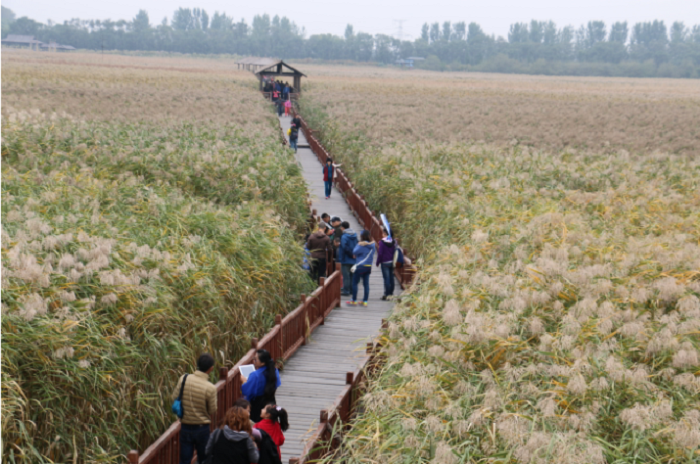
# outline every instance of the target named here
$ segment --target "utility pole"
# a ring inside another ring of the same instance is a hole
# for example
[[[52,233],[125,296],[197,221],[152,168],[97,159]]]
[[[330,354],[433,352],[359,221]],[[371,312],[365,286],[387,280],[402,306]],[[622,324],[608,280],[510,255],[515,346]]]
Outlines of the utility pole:
[[[398,24],[397,38],[401,41],[403,40],[403,23],[407,21],[408,20],[402,19],[394,19],[393,21]]]

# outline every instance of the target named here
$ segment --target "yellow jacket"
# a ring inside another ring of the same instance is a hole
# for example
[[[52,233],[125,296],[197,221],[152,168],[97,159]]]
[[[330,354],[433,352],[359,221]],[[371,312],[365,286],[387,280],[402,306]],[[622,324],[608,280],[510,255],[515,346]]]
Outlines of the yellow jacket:
[[[217,409],[217,402],[216,387],[208,380],[209,376],[205,373],[197,370],[194,374],[188,375],[185,385],[182,400],[184,410],[184,414],[181,423],[191,425],[200,425],[209,424],[216,415]],[[180,377],[172,396],[173,401],[178,397],[180,390],[180,386],[185,375]]]

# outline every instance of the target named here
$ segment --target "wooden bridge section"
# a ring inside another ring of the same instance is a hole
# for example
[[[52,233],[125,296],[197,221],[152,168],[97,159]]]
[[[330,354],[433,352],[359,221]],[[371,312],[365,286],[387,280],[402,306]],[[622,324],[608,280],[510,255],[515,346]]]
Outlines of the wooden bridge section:
[[[301,456],[307,440],[316,429],[320,420],[320,411],[332,409],[347,380],[352,381],[358,370],[366,361],[366,346],[378,334],[383,319],[389,315],[394,303],[379,299],[383,294],[383,282],[380,269],[374,266],[370,278],[370,297],[368,306],[345,306],[334,309],[310,338],[309,342],[288,361],[281,373],[282,385],[276,394],[277,402],[289,412],[290,428],[286,433],[286,442],[282,448],[283,462],[287,462],[288,458]],[[313,208],[320,214],[325,212],[332,216],[338,216],[347,221],[359,236],[363,228],[352,213],[346,201],[335,186],[329,200],[325,199],[322,165],[303,134],[299,133],[297,157],[308,185]],[[280,123],[285,135],[292,118],[281,116]],[[361,299],[363,289],[360,283],[358,299]],[[352,299],[346,296],[343,301]]]
[[[256,349],[264,348],[281,363],[281,385],[276,394],[278,405],[288,410],[290,427],[285,434],[286,440],[281,449],[283,463],[300,464],[323,455],[328,448],[336,445],[328,441],[332,427],[348,422],[361,393],[365,372],[374,365],[376,346],[375,338],[395,303],[381,300],[383,285],[380,268],[374,267],[370,279],[370,296],[368,307],[341,305],[342,274],[337,270],[322,282],[310,296],[302,296],[299,306],[285,317],[277,316],[276,325],[260,340],[253,340],[251,350],[231,369],[221,368],[216,386],[218,394],[218,411],[212,429],[223,419],[225,413],[241,395],[241,377],[238,366],[252,363]],[[297,157],[308,185],[313,209],[347,220],[358,234],[364,229],[369,230],[374,240],[381,240],[381,224],[341,169],[337,169],[337,181],[330,199],[325,199],[322,166],[328,154],[303,122],[299,139]],[[179,441],[180,423],[176,421],[150,446],[142,453],[132,449],[128,454],[129,464],[175,464],[179,462]],[[410,283],[415,272],[407,257],[407,265],[396,271],[397,290]],[[285,135],[290,124],[291,117],[280,117],[280,125]],[[358,300],[363,290],[360,284]]]

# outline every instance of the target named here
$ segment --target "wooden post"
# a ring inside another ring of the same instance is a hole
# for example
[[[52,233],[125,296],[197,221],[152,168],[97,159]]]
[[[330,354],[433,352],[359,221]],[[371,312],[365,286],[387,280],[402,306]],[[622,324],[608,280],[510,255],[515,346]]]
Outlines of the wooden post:
[[[219,380],[223,380],[224,382],[227,378],[228,372],[229,369],[226,367],[220,367],[219,370]]]
[[[354,377],[354,373],[352,372],[346,372],[346,385],[350,385],[353,383]]]
[[[388,321],[386,319],[382,319],[382,323],[381,326],[383,329],[387,329],[388,327]]]
[[[327,423],[328,421],[328,410],[324,409],[320,411],[320,423]]]
[[[372,342],[368,342],[367,345],[366,350],[366,354],[372,354],[374,346],[373,346]]]
[[[136,450],[131,450],[127,455],[127,457],[129,464],[138,464],[139,462],[139,452]]]
[[[298,457],[294,457],[289,459],[289,464],[297,464],[299,463],[299,459]]]
[[[306,305],[306,300],[307,298],[305,294],[302,294],[300,300],[301,298],[301,304],[305,306],[302,312],[304,313],[304,318],[303,318],[305,326],[304,328],[304,332],[302,338],[302,346],[306,345],[307,340],[306,335],[308,327],[309,326],[305,324],[308,322],[308,305]]]
[[[275,325],[279,327],[279,351],[280,355],[278,361],[277,359],[278,365],[284,358],[284,332],[282,326],[282,317],[279,313],[275,317]],[[281,365],[277,367],[281,369]]]
[[[251,348],[257,350],[258,343],[258,339],[256,338],[252,338],[251,341]]]

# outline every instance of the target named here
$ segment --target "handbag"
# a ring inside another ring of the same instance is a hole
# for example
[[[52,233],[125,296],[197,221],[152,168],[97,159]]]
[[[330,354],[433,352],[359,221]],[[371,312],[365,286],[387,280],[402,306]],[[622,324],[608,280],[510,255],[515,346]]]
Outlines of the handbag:
[[[179,394],[177,398],[173,403],[171,409],[174,414],[179,418],[182,419],[184,415],[184,406],[182,400],[184,389],[185,384],[188,374],[185,374],[182,382],[181,387]]]
[[[354,265],[352,267],[350,270],[352,273],[355,273],[357,269],[357,267],[366,261],[367,259],[372,257],[373,253],[370,253],[362,262]]]

